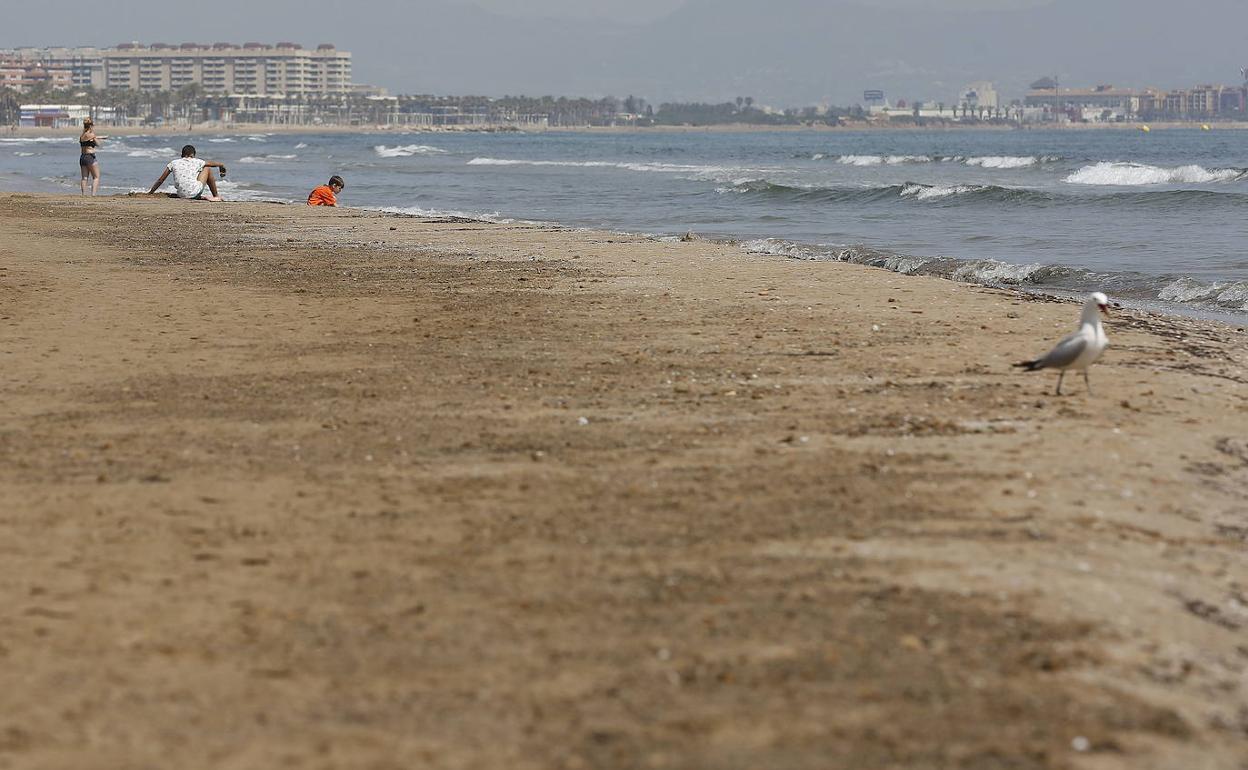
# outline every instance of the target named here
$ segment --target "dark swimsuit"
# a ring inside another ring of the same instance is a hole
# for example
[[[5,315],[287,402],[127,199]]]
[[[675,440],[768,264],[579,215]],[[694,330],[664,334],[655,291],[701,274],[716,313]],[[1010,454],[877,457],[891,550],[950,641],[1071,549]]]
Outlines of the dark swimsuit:
[[[80,141],[81,154],[79,162],[81,167],[88,167],[97,163],[98,159],[94,153],[89,153],[85,150],[89,148],[95,148],[99,146],[95,140]]]

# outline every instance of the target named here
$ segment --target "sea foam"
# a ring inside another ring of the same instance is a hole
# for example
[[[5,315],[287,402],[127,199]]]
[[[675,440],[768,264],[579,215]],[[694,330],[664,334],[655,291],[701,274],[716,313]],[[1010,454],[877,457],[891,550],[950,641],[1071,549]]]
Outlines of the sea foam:
[[[278,155],[251,156],[246,156],[239,159],[239,163],[252,164],[270,164],[274,161],[295,159],[299,156],[293,154],[285,155]]]
[[[127,157],[138,158],[157,159],[161,160],[168,159],[172,160],[178,153],[172,148],[167,147],[165,148],[150,149],[144,148],[129,149],[126,153]]]
[[[730,176],[748,171],[747,169],[736,169],[718,166],[660,163],[662,162],[644,162],[640,163],[609,161],[569,161],[505,159],[478,157],[466,162],[469,166],[522,166],[545,167],[590,168],[612,168],[643,173],[693,174],[700,179],[727,181]]]
[[[936,185],[927,185],[915,183],[911,183],[903,186],[899,193],[900,197],[911,197],[917,200],[934,200],[962,194],[979,192],[988,189],[982,186],[966,185],[950,185],[946,186]]]
[[[985,156],[981,157],[969,157],[964,161],[966,165],[992,169],[1015,169],[1033,166],[1040,162],[1040,159],[1034,156]]]
[[[843,165],[860,166],[891,165],[898,165],[912,163],[929,163],[934,159],[925,155],[891,155],[887,156],[873,155],[844,155],[838,157],[837,162]]]
[[[1073,184],[1117,186],[1133,186],[1171,184],[1199,184],[1231,181],[1245,175],[1242,169],[1207,169],[1198,165],[1191,165],[1169,168],[1126,162],[1100,162],[1095,164],[1083,167],[1066,177],[1065,182]]]
[[[411,157],[418,155],[441,154],[446,152],[445,150],[435,147],[424,145],[412,145],[389,147],[382,145],[378,145],[373,148],[378,157],[387,158]]]

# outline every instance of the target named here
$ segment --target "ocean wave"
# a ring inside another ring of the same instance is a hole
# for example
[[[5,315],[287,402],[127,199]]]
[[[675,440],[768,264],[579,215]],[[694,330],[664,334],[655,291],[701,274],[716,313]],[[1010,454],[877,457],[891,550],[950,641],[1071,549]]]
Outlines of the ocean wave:
[[[300,149],[304,149],[308,147],[310,145],[306,144],[308,143],[300,142],[293,148],[297,150]]]
[[[418,155],[441,154],[446,153],[446,150],[431,146],[414,144],[402,146],[390,147],[382,145],[378,145],[373,148],[377,156],[384,158],[410,157]]]
[[[719,166],[662,163],[658,162],[577,161],[528,160],[478,157],[468,161],[467,165],[480,166],[520,166],[586,168],[613,168],[645,173],[695,174],[696,178],[718,180],[731,175],[744,172],[746,170]]]
[[[744,241],[738,245],[747,253],[782,256],[794,259],[836,261],[882,268],[905,274],[933,276],[974,284],[1015,287],[1071,293],[1101,290],[1121,299],[1150,302],[1159,301],[1179,304],[1200,310],[1248,312],[1248,281],[1205,282],[1189,277],[1157,276],[1131,272],[1100,272],[1073,266],[1036,263],[1020,264],[992,259],[964,259],[907,255],[860,245],[846,246],[810,245],[771,238]]]
[[[776,199],[802,203],[863,203],[901,201],[931,202],[963,197],[968,200],[1038,205],[1051,203],[1055,198],[1051,194],[1034,189],[1005,187],[994,185],[931,185],[913,182],[892,185],[828,187],[778,184],[762,178],[733,180],[731,186],[717,188],[716,192],[722,194],[736,194],[767,199]]]
[[[407,216],[439,218],[444,217],[454,217],[498,224],[543,224],[543,223],[504,217],[498,212],[489,213],[431,209],[415,206],[409,207],[365,207],[365,210]]]
[[[18,151],[13,153],[16,157],[29,157],[36,156],[42,153],[28,152]]]
[[[255,188],[248,184],[225,179],[217,179],[218,191],[228,200],[255,202],[270,202],[293,203],[293,201],[275,196],[261,189]]]
[[[282,155],[270,154],[272,155],[252,156],[246,156],[239,159],[239,163],[250,164],[272,164],[273,161],[288,160],[296,159],[299,156],[291,154],[287,155]]]
[[[39,143],[71,143],[75,140],[68,136],[66,137],[0,137],[0,144],[16,144]]]
[[[990,169],[1016,169],[1034,166],[1040,163],[1041,159],[1035,156],[981,156],[966,158],[963,162],[969,166],[975,166]]]
[[[891,155],[887,156],[873,155],[842,155],[837,158],[837,162],[843,165],[862,166],[889,165],[897,165],[915,163],[928,163],[933,161],[932,156],[920,155]]]
[[[1248,173],[1245,169],[1231,168],[1207,169],[1196,164],[1169,168],[1127,162],[1100,162],[1079,169],[1065,178],[1065,182],[1073,184],[1115,186],[1132,186],[1174,184],[1201,184],[1231,181],[1242,178]]]
[[[234,138],[226,137],[219,138],[212,138],[207,140],[211,143],[233,143],[236,141]]]
[[[163,160],[167,158],[172,160],[178,153],[172,148],[145,149],[143,148],[130,148],[123,147],[119,148],[112,148],[127,150],[126,157],[138,158],[157,159]]]
[[[815,153],[809,158],[816,161],[830,159],[842,165],[866,167],[872,166],[934,163],[958,163],[973,167],[1002,170],[1026,168],[1063,160],[1057,156],[974,156],[952,155],[872,155],[854,154],[830,156],[824,153]]]
[[[1248,311],[1248,281],[1218,282],[1205,283],[1189,277],[1181,277],[1165,285],[1158,293],[1158,299],[1177,303],[1215,306],[1223,309]]]
[[[901,187],[899,195],[904,198],[912,198],[922,201],[938,199],[959,195],[989,192],[1006,189],[992,186],[976,185],[929,185],[917,183],[909,183]]]

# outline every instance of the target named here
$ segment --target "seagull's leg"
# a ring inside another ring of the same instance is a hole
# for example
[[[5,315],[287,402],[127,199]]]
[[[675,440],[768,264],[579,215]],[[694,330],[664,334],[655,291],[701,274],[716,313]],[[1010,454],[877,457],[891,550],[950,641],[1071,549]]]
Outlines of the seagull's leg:
[[[1065,370],[1060,370],[1059,377],[1056,388],[1056,395],[1061,395],[1061,387],[1065,372]]]
[[[1086,389],[1088,394],[1090,395],[1092,394],[1089,377],[1087,368],[1083,372],[1083,377],[1084,375]]]

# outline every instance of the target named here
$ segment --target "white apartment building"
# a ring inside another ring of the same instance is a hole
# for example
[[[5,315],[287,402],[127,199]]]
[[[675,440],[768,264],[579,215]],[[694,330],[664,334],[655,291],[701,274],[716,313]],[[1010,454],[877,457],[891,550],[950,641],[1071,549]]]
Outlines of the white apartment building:
[[[972,109],[985,108],[994,109],[1000,107],[1000,102],[998,94],[993,83],[988,81],[978,81],[969,84],[964,88],[959,96],[959,104],[964,107]]]
[[[349,94],[352,89],[351,53],[337,50],[332,44],[322,44],[312,51],[293,43],[283,42],[275,45],[218,43],[214,44],[183,43],[179,45],[125,43],[109,49],[75,48],[18,49],[0,52],[0,58],[37,62],[44,67],[70,70],[75,87],[126,89],[143,92],[168,91],[198,83],[208,94],[260,96],[324,96]]]
[[[92,48],[20,48],[0,51],[0,60],[28,69],[36,67],[46,71],[67,71],[70,75],[70,84],[76,88],[104,88],[104,71],[103,60],[98,49]],[[61,87],[62,83],[57,83],[56,87]]]

